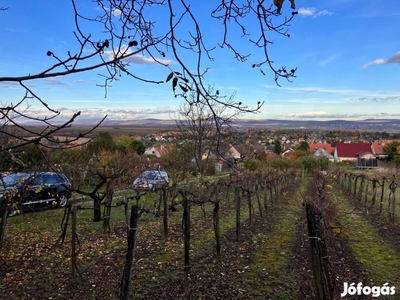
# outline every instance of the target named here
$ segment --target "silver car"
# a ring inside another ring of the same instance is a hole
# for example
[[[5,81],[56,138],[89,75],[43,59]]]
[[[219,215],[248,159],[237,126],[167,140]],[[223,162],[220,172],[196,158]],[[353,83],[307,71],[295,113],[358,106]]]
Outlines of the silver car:
[[[137,189],[150,190],[152,191],[168,186],[169,182],[168,175],[165,171],[152,170],[150,171],[145,171],[138,177],[137,177],[133,183],[133,188]]]

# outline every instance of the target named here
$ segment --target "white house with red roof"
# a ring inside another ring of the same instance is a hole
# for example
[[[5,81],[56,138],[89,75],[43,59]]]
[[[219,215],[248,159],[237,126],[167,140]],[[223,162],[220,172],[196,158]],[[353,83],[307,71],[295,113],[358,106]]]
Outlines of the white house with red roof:
[[[334,158],[335,162],[346,161],[352,161],[356,162],[356,166],[360,168],[377,168],[377,157],[373,154],[372,149],[372,145],[368,143],[339,143],[335,145]]]
[[[167,148],[162,145],[158,146],[155,146],[148,148],[145,150],[144,155],[154,155],[158,158],[159,158],[164,155],[168,153],[168,152]]]
[[[333,145],[326,143],[313,143],[309,145],[310,151],[310,152],[314,153],[318,150],[320,149],[324,149],[327,153],[332,154],[334,153],[335,147]]]
[[[385,159],[387,156],[388,155],[384,153],[384,146],[386,145],[385,142],[373,142],[371,145],[373,154],[379,159]]]

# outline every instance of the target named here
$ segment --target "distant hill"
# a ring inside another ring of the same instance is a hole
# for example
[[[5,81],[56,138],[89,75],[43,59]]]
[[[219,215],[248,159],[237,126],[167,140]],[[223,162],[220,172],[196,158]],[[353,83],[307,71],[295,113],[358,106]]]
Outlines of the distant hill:
[[[338,120],[322,121],[304,120],[292,121],[294,120],[263,119],[238,119],[231,123],[232,126],[238,128],[283,128],[302,129],[300,128],[308,129],[331,130],[351,130],[374,131],[400,131],[400,119],[369,119],[356,121]],[[119,120],[105,120],[103,126],[137,126],[162,127],[175,126],[175,120],[170,120],[152,119],[135,120],[127,120],[123,121]],[[79,120],[78,122],[75,124],[79,124]]]
[[[368,119],[355,121],[341,120],[320,121],[308,120],[295,120],[261,119],[238,119],[231,123],[232,127],[239,129],[256,128],[282,129],[286,128],[291,129],[302,129],[329,130],[351,130],[389,132],[400,131],[400,119]],[[141,127],[157,127],[162,128],[175,126],[175,120],[156,119],[152,118],[131,120],[115,120],[107,118],[102,124],[101,126],[110,127],[130,126]],[[81,126],[88,127],[95,126],[99,120],[87,119],[78,119],[73,124],[73,126]]]
[[[400,119],[370,119],[354,121],[340,120],[319,121],[307,120],[300,120],[296,121],[290,120],[276,120],[269,119],[265,120],[238,120],[234,122],[239,126],[254,127],[285,128],[290,128],[297,129],[301,128],[310,129],[341,130],[383,131],[396,131],[400,130]]]

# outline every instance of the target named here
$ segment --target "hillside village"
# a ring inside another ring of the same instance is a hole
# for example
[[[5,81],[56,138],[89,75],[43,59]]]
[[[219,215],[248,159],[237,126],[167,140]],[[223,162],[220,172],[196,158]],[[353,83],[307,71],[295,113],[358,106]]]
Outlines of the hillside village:
[[[397,131],[387,132],[352,130],[320,130],[303,128],[293,129],[264,129],[257,127],[251,128],[247,127],[224,128],[221,133],[221,137],[216,146],[218,140],[215,131],[210,131],[202,137],[202,154],[197,156],[208,163],[215,163],[216,171],[225,170],[235,164],[243,163],[250,160],[267,161],[276,157],[283,157],[293,159],[312,154],[318,157],[326,157],[332,162],[341,162],[346,161],[360,168],[376,168],[388,157],[384,152],[384,147],[394,141],[400,141],[400,135]],[[154,157],[151,161],[162,164],[162,160],[168,156],[173,156],[178,149],[183,150],[185,143],[197,140],[196,135],[190,136],[173,126],[158,127],[140,126],[101,126],[89,136],[76,139],[82,128],[78,127],[66,129],[60,136],[55,136],[53,140],[63,142],[58,145],[65,148],[73,147],[77,149],[85,147],[102,132],[106,132],[116,139],[122,136],[133,141],[139,141],[145,148],[143,156],[149,158]],[[278,141],[280,149],[277,153],[275,148]]]
[[[345,143],[375,143],[383,146],[388,143],[400,139],[400,134],[395,133],[377,132],[367,132],[339,130],[326,132],[326,131],[288,130],[271,130],[250,129],[242,131],[229,131],[225,132],[225,139],[238,144],[244,144],[259,149],[263,148],[259,146],[265,146],[265,150],[269,150],[276,139],[279,139],[286,149],[292,148],[296,148],[301,142],[306,141],[309,145]],[[147,143],[164,143],[180,141],[181,133],[178,131],[164,131],[158,133],[143,135],[132,135],[131,137]],[[309,150],[314,151],[313,148]]]
[[[205,148],[202,159],[215,159],[219,164],[223,163],[224,159],[228,162],[241,162],[255,157],[267,160],[277,156],[274,150],[274,143],[278,140],[282,148],[279,156],[294,159],[304,155],[304,150],[319,157],[323,156],[328,158],[331,162],[352,161],[358,168],[377,168],[379,160],[384,160],[387,156],[384,152],[385,145],[400,139],[399,134],[396,133],[336,130],[324,131],[300,129],[283,129],[277,130],[255,129],[246,129],[241,131],[228,131],[223,132],[218,152],[215,145],[215,133],[209,133],[203,140],[210,145]],[[141,141],[147,147],[143,155],[161,158],[187,141],[183,137],[181,131],[169,129],[163,129],[157,132],[142,134],[133,133],[128,134],[131,139]],[[88,143],[90,139],[86,138],[75,141],[75,146]],[[116,137],[122,133],[115,129],[111,134]],[[299,150],[304,142],[309,148]],[[124,130],[123,135],[128,131]]]

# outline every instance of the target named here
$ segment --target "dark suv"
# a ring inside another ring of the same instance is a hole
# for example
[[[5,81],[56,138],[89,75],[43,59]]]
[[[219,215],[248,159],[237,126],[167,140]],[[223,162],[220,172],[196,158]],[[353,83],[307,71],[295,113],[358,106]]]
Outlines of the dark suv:
[[[71,195],[71,184],[67,177],[62,173],[50,172],[37,172],[33,173],[15,173],[0,177],[0,201],[3,207],[8,207],[10,216],[16,215],[22,210],[33,209],[39,206],[45,206],[50,205],[62,207],[66,206]]]

